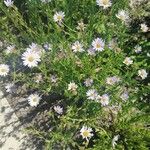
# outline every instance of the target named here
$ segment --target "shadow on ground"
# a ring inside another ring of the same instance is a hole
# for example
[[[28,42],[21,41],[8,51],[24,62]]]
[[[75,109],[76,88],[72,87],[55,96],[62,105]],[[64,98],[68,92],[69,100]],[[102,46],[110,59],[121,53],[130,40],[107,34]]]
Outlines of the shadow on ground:
[[[4,115],[4,122],[2,126],[0,126],[1,131],[0,135],[1,137],[0,148],[3,148],[3,145],[6,144],[6,140],[10,137],[12,137],[19,142],[21,142],[21,145],[19,146],[19,150],[43,150],[44,142],[36,137],[32,135],[28,136],[28,134],[24,134],[27,135],[22,137],[17,133],[21,130],[25,132],[26,133],[24,130],[26,127],[33,126],[42,131],[46,131],[46,132],[51,130],[50,121],[50,117],[48,116],[48,112],[50,109],[52,105],[50,105],[59,99],[60,99],[60,96],[52,95],[43,97],[41,102],[39,106],[34,108],[30,107],[27,101],[26,96],[27,98],[27,93],[23,93],[22,95],[18,94],[10,94],[6,93],[4,89],[0,89],[4,92],[3,98],[0,98],[1,99],[6,98],[8,103],[12,107],[11,111],[7,109],[10,106],[1,106],[1,111]],[[20,119],[14,119],[13,123],[12,120],[13,116],[14,118],[14,114]],[[7,132],[5,132],[7,127],[12,128]]]

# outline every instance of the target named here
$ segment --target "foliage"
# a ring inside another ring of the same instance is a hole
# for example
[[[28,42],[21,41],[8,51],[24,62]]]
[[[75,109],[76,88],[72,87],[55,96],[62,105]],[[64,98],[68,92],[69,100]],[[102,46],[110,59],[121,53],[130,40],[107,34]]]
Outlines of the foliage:
[[[2,0],[0,3],[1,16],[0,23],[0,38],[3,44],[0,55],[0,64],[8,64],[11,70],[7,76],[12,83],[25,85],[29,91],[36,91],[42,96],[54,93],[62,98],[54,103],[50,103],[51,108],[49,112],[51,132],[40,131],[34,127],[30,128],[30,132],[42,138],[45,143],[45,149],[72,149],[107,150],[115,149],[122,150],[148,150],[150,146],[149,117],[149,91],[150,89],[148,76],[143,79],[139,76],[138,71],[144,68],[147,72],[150,68],[149,63],[149,49],[150,43],[148,42],[149,32],[142,32],[140,28],[141,23],[148,23],[149,14],[147,1],[142,2],[137,6],[131,6],[129,1],[125,0],[113,0],[111,7],[104,9],[96,5],[96,0],[53,0],[47,3],[43,3],[39,0],[25,0],[22,2],[15,0],[13,7],[6,7]],[[21,56],[32,43],[36,43],[39,47],[45,51],[41,57],[41,61],[37,67],[30,68],[24,65]],[[100,101],[90,100],[87,97],[87,91],[91,89],[96,89],[99,95],[107,94],[110,97],[108,106],[103,106]],[[105,41],[105,46],[103,52],[96,52],[94,56],[89,54],[88,50],[92,47],[92,41],[99,37]],[[93,136],[89,140],[83,139],[80,134],[80,130],[84,125],[92,128],[93,132]],[[116,15],[121,8],[131,13],[127,24],[118,19]],[[75,53],[72,49],[72,44],[77,41],[83,44],[84,53],[79,52]],[[55,22],[53,17],[55,13],[60,11],[64,12],[65,16],[62,22]],[[120,81],[112,85],[107,84],[106,79],[114,76],[120,79]],[[15,45],[16,51],[7,55],[5,51],[9,45]],[[78,86],[75,92],[68,89],[69,83],[74,83]],[[93,84],[89,87],[85,86],[85,81],[88,77],[93,80]],[[63,108],[63,114],[57,113],[54,108],[57,104]],[[129,66],[124,63],[126,57],[132,58],[133,63]],[[142,48],[142,52],[136,53],[133,48],[139,44]],[[129,97],[125,101],[121,97],[121,93],[128,92]],[[42,81],[36,82],[35,78],[38,73],[42,76]],[[111,49],[109,45],[112,39],[116,40],[115,46]],[[113,138],[119,134],[119,139],[115,141],[115,148],[113,145]],[[79,22],[83,22],[85,28],[77,28]],[[46,44],[51,44],[51,48],[45,48]],[[53,76],[57,82],[52,81]]]

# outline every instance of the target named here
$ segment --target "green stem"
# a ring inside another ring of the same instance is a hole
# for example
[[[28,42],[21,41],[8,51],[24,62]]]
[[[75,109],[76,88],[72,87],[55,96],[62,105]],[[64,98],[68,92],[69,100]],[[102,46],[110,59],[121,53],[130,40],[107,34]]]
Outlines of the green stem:
[[[61,23],[71,31],[76,33],[78,31],[76,31],[72,29],[64,23]]]

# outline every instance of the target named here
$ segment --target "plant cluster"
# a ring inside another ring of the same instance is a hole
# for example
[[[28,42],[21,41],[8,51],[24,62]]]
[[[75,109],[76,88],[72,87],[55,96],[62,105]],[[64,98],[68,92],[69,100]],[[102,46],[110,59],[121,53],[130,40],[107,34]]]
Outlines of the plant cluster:
[[[25,0],[21,2],[18,0],[5,0],[0,2],[1,17],[0,22],[0,37],[1,41],[0,44],[1,48],[0,53],[0,79],[4,81],[7,94],[15,92],[14,88],[19,84],[25,85],[30,94],[26,97],[27,101],[31,107],[38,107],[42,102],[42,97],[53,94],[60,95],[60,99],[54,103],[49,103],[50,107],[48,116],[52,119],[49,123],[51,130],[47,132],[38,130],[32,126],[30,131],[44,140],[46,149],[84,150],[82,149],[101,150],[121,149],[130,150],[148,150],[150,146],[150,134],[149,127],[150,123],[149,112],[149,92],[150,88],[149,77],[149,71],[150,67],[149,62],[150,57],[149,48],[150,44],[148,41],[150,28],[148,23],[150,3],[145,0],[53,0]]]

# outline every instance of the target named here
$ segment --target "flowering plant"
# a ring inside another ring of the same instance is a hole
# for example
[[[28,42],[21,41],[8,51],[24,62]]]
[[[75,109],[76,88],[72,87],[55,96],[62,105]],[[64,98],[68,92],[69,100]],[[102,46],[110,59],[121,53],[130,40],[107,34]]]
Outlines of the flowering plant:
[[[26,97],[28,104],[35,109],[41,105],[43,96],[54,94],[59,95],[61,98],[53,103],[49,102],[49,115],[51,122],[49,122],[50,129],[48,132],[42,131],[32,132],[36,129],[29,130],[34,134],[40,136],[45,141],[45,149],[92,149],[96,150],[125,149],[148,150],[150,134],[148,121],[149,103],[148,95],[150,87],[149,80],[149,71],[150,67],[149,63],[148,42],[148,35],[149,29],[147,19],[147,11],[143,9],[147,5],[148,1],[129,0],[131,2],[124,0],[88,0],[84,1],[64,0],[36,0],[25,1],[21,3],[16,0],[6,0],[0,3],[0,10],[2,11],[1,22],[1,28],[0,79],[6,82],[11,82],[6,90],[10,93],[12,86],[19,84],[24,85],[28,91],[35,91]],[[136,15],[135,7],[138,7],[144,14],[140,16]]]

